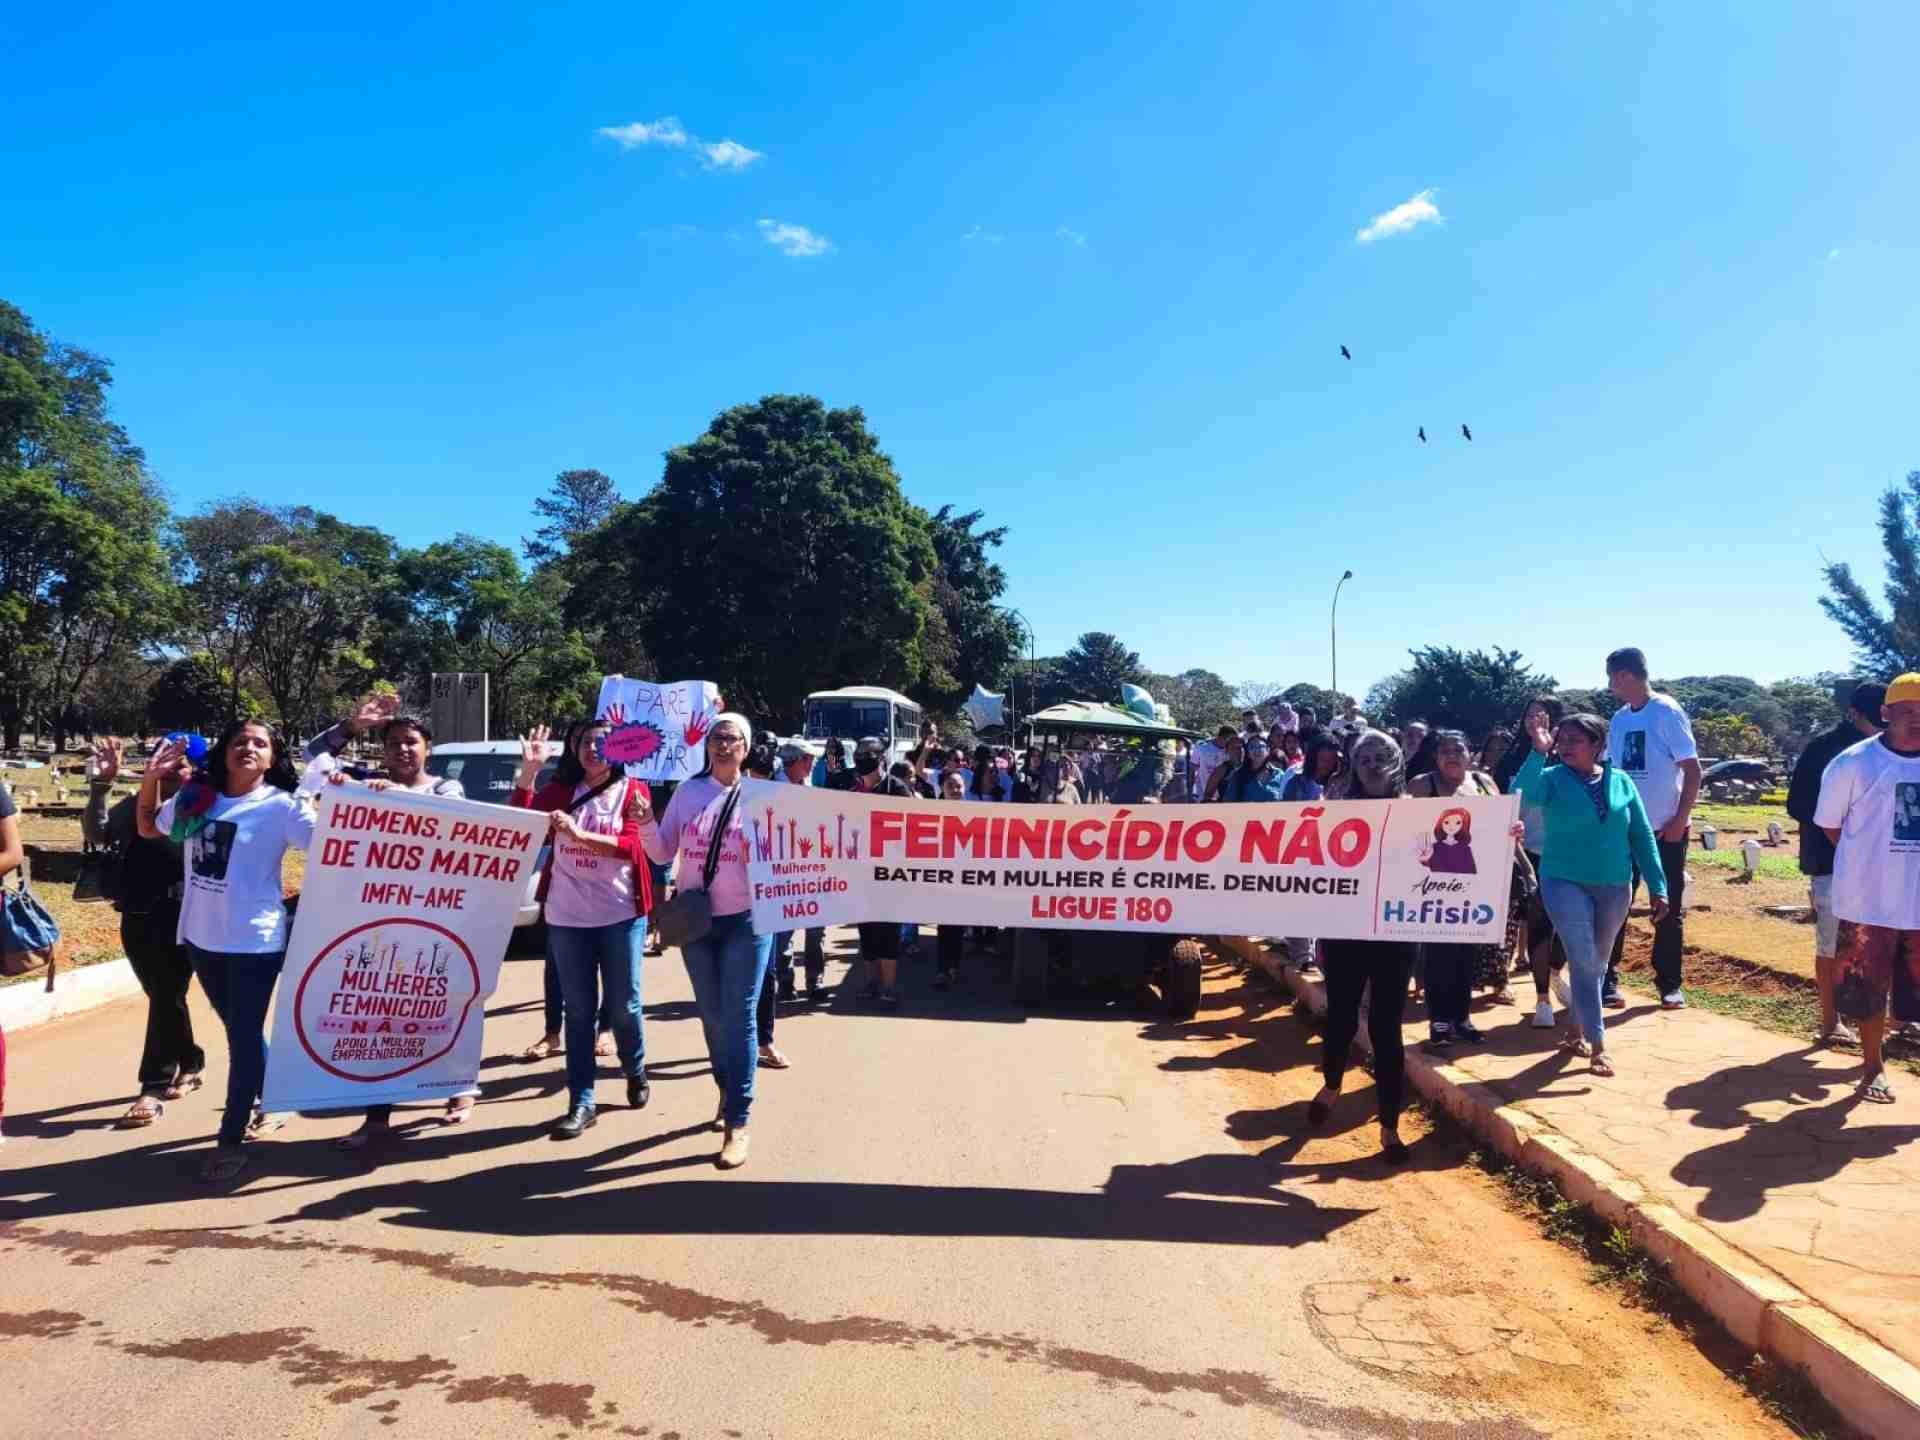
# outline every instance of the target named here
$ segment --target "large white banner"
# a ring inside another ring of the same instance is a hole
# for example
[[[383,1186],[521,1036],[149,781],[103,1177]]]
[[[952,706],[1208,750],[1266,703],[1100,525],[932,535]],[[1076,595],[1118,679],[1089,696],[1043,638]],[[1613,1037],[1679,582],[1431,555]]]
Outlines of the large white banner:
[[[749,825],[755,930],[764,934],[811,926],[876,921],[1479,943],[1502,940],[1508,906],[1518,797],[1229,805],[1053,806],[898,799],[749,780],[741,796]]]
[[[335,1108],[450,1097],[475,1086],[482,1054],[485,1003],[497,986],[501,962],[548,829],[547,814],[413,793],[329,785],[319,793],[319,817],[277,996],[263,1104],[270,1111]]]
[[[628,778],[652,782],[678,782],[689,778],[701,768],[705,737],[720,712],[723,697],[715,684],[703,681],[661,683],[631,679],[617,674],[604,676],[595,711],[596,718],[610,722],[605,751],[606,762],[623,766]]]

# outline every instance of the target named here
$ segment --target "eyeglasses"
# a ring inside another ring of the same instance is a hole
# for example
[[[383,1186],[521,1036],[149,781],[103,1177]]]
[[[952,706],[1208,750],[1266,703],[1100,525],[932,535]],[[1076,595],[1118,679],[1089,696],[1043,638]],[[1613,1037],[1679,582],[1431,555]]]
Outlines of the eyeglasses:
[[[717,745],[744,746],[746,742],[742,736],[728,732],[715,732],[712,737],[712,742]]]

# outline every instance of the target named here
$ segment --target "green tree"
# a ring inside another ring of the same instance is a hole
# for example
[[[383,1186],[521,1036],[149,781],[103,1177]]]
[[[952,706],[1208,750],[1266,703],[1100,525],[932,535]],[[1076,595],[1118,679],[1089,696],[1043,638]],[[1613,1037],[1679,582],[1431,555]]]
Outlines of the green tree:
[[[1128,649],[1114,635],[1104,632],[1083,633],[1060,661],[1061,678],[1073,693],[1072,698],[1112,704],[1120,703],[1121,685],[1141,683],[1145,676],[1138,654]]]
[[[1350,697],[1345,694],[1304,682],[1300,682],[1286,688],[1280,695],[1280,699],[1298,709],[1303,705],[1311,707],[1314,711],[1317,719],[1323,722],[1343,712],[1345,704]]]
[[[1703,755],[1719,759],[1733,758],[1737,756],[1769,757],[1774,754],[1774,745],[1764,731],[1743,714],[1728,715],[1709,712],[1691,717],[1697,745]]]
[[[248,499],[218,503],[177,523],[177,548],[188,576],[187,593],[196,634],[230,680],[229,707],[237,713],[239,688],[246,679],[256,678],[272,716],[291,732],[306,734],[377,677],[379,667],[370,648],[380,617],[392,611],[398,547],[383,531],[349,524],[307,507],[270,507]]]
[[[19,309],[0,300],[0,537],[0,721],[5,743],[17,747],[25,723],[35,714],[51,721],[57,745],[79,694],[99,665],[119,649],[156,639],[172,615],[170,577],[158,540],[166,504],[138,449],[108,414],[107,395],[113,377],[106,360],[48,338]]]
[[[1193,668],[1176,675],[1147,674],[1141,682],[1159,702],[1168,705],[1176,723],[1185,728],[1210,733],[1221,724],[1237,722],[1238,712],[1232,687],[1219,675],[1203,668]]]
[[[1575,687],[1558,689],[1553,692],[1565,707],[1567,714],[1592,714],[1604,720],[1610,720],[1620,704],[1607,689],[1583,689]]]
[[[1007,684],[1018,702],[1019,713],[1022,718],[1075,698],[1073,688],[1065,676],[1063,657],[1042,657],[1016,660],[1009,668]]]
[[[782,729],[798,726],[809,690],[854,683],[884,684],[914,695],[931,671],[925,643],[934,609],[928,589],[938,563],[924,514],[904,498],[896,472],[857,408],[830,410],[814,397],[776,395],[722,412],[699,439],[669,451],[661,482],[639,502],[623,506],[576,550],[575,585],[566,614],[581,630],[637,632],[660,675],[717,682],[731,705]]]
[[[1018,654],[1023,633],[1020,623],[997,604],[1006,589],[1006,573],[988,552],[1004,543],[1006,527],[976,530],[984,515],[978,510],[956,515],[949,505],[923,517],[936,562],[926,590],[930,605],[926,643],[927,669],[917,694],[931,711],[954,716],[977,682],[997,691],[1005,684],[1009,665]]]
[[[558,473],[548,494],[534,500],[534,510],[545,522],[523,546],[525,558],[539,568],[565,559],[578,544],[607,522],[619,504],[619,495],[611,478],[596,469],[567,469]]]
[[[1430,646],[1409,651],[1413,662],[1403,681],[1386,690],[1374,687],[1382,704],[1375,709],[1376,692],[1369,692],[1369,714],[1375,724],[1402,725],[1413,720],[1424,720],[1436,727],[1460,729],[1476,742],[1495,726],[1511,722],[1533,695],[1554,689],[1555,679],[1527,667],[1520,652],[1500,649],[1463,651],[1454,648]]]
[[[1855,648],[1856,665],[1863,677],[1884,681],[1920,667],[1920,470],[1908,472],[1903,486],[1890,486],[1880,499],[1879,529],[1886,558],[1885,611],[1876,604],[1845,562],[1828,563],[1822,571],[1830,593],[1818,600],[1823,611],[1841,628]]]
[[[414,691],[423,692],[431,672],[461,670],[490,674],[489,726],[496,735],[516,734],[537,723],[559,724],[589,711],[597,697],[600,673],[590,642],[564,615],[567,581],[552,567],[526,574],[509,548],[465,534],[403,555],[397,567],[410,608],[398,627],[388,627],[378,652],[384,669],[406,674]]]
[[[1842,718],[1845,708],[1833,696],[1841,678],[1830,673],[1811,677],[1800,677],[1777,681],[1767,690],[1780,709],[1783,724],[1770,737],[1783,752],[1797,754],[1813,737],[1830,728]]]
[[[264,705],[249,691],[240,689],[238,709],[234,708],[232,677],[214,656],[201,652],[183,656],[165,666],[155,677],[146,696],[146,722],[161,731],[195,731],[212,735],[234,715],[252,718],[264,713]]]
[[[1742,715],[1768,735],[1785,735],[1787,728],[1786,712],[1765,686],[1745,676],[1715,675],[1653,680],[1653,689],[1672,695],[1692,717],[1703,715]]]

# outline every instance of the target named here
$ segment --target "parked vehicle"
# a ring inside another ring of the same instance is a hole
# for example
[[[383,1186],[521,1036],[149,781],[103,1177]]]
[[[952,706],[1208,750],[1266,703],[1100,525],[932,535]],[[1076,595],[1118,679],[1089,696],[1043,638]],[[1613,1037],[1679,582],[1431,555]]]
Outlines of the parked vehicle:
[[[823,743],[835,737],[843,742],[849,755],[858,741],[872,736],[881,740],[888,762],[904,759],[919,743],[923,712],[920,704],[888,688],[868,686],[851,686],[811,693],[806,700],[804,735],[809,742]]]
[[[433,777],[459,780],[468,799],[506,806],[521,759],[521,746],[517,739],[479,742],[451,742],[433,747],[425,768]],[[543,846],[529,877],[515,921],[516,928],[534,927],[540,922],[541,907],[536,895],[540,873],[545,869],[547,847]],[[548,759],[536,780],[536,787],[546,784],[554,772],[562,746],[558,741],[548,741]]]

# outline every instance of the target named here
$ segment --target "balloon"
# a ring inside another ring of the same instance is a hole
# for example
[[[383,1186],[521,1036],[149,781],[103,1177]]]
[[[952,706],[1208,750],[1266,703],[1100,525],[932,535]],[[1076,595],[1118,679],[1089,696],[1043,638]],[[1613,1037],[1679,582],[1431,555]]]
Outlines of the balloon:
[[[976,683],[971,696],[964,704],[963,708],[977,730],[1005,724],[1004,704],[1005,696],[988,691]]]
[[[1148,720],[1156,719],[1155,702],[1149,692],[1143,688],[1132,684],[1123,684],[1121,688],[1123,708]]]

